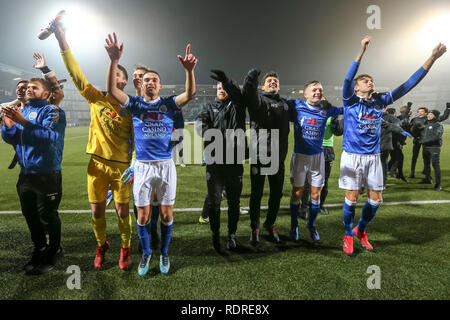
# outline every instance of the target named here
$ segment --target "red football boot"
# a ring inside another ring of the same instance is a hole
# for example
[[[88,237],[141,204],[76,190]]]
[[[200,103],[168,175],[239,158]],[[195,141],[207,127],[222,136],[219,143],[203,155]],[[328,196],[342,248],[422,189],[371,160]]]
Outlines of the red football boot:
[[[110,245],[108,241],[105,241],[105,243],[103,245],[96,248],[96,256],[94,260],[94,266],[96,269],[101,268],[103,263],[105,254],[108,249],[109,249]]]
[[[373,250],[373,246],[368,242],[368,238],[367,237],[368,233],[366,232],[361,232],[357,230],[357,228],[356,226],[353,230],[354,233],[361,242],[362,246],[366,248],[368,250]]]

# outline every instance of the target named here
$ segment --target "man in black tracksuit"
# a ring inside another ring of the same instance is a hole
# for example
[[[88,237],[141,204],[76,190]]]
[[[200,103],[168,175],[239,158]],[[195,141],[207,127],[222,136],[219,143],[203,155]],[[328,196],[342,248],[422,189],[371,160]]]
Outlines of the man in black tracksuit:
[[[407,183],[408,181],[405,177],[403,173],[403,169],[404,155],[402,149],[405,144],[406,146],[406,136],[397,133],[393,133],[392,138],[393,150],[390,151],[390,159],[388,163],[388,169],[391,176],[401,180]],[[394,110],[394,116],[400,121],[401,121],[400,125],[404,130],[409,132],[410,128],[409,122],[409,118],[411,114],[411,107],[412,103],[408,102],[407,106],[402,106],[400,109],[400,116],[397,117],[397,114]]]
[[[438,191],[442,191],[441,182],[440,157],[440,152],[442,144],[443,126],[440,124],[439,119],[440,112],[437,110],[431,110],[427,115],[427,121],[425,121],[420,140],[420,142],[423,146],[424,167],[425,179],[423,179],[432,183],[430,162],[431,163],[435,172],[435,185],[434,190]]]
[[[286,100],[282,99],[278,93],[280,89],[278,75],[274,72],[267,73],[263,79],[262,93],[258,94],[258,84],[259,70],[251,69],[245,79],[243,89],[243,95],[250,115],[251,129],[256,133],[256,141],[251,140],[251,148],[256,148],[250,151],[251,165],[251,181],[250,214],[252,232],[251,237],[251,242],[256,245],[259,241],[260,213],[261,201],[263,194],[266,174],[268,178],[270,190],[267,216],[263,226],[275,242],[279,243],[280,239],[274,227],[281,201],[285,174],[284,162],[288,151],[289,122],[295,117],[295,109],[289,106]],[[278,158],[278,165],[273,173],[271,165],[274,157]],[[264,157],[266,153],[272,159],[268,164]],[[278,130],[278,139],[271,137],[277,132],[272,129]]]
[[[412,137],[411,135],[402,129],[401,125],[401,121],[394,116],[395,109],[389,107],[382,115],[381,131],[380,142],[380,158],[382,166],[383,174],[383,185],[386,186],[387,173],[388,167],[388,160],[389,154],[393,149],[392,138],[393,134],[403,134],[401,135]]]
[[[245,107],[240,89],[227,78],[224,72],[217,70],[212,70],[213,74],[212,78],[219,81],[217,87],[217,102],[206,104],[196,120],[196,130],[205,140],[205,150],[206,174],[208,194],[205,203],[209,218],[212,234],[213,246],[217,252],[221,253],[220,238],[220,206],[223,188],[227,192],[228,212],[228,230],[227,249],[236,249],[236,233],[240,210],[240,199],[242,188],[243,162],[248,157],[248,148],[245,136]],[[219,130],[221,135],[209,140],[206,135],[213,133],[212,129]],[[235,133],[234,139],[230,134]],[[217,144],[217,148],[212,147]]]
[[[412,157],[410,178],[414,178],[415,174],[415,167],[421,145],[419,141],[421,137],[423,128],[427,119],[427,114],[429,113],[427,108],[422,107],[418,109],[418,117],[412,119],[410,123],[410,132],[414,137],[413,144],[414,142],[413,149],[413,153]],[[438,122],[442,122],[448,119],[450,112],[450,103],[446,103],[446,108],[443,115],[439,116],[437,119]],[[422,183],[428,183],[423,180]]]

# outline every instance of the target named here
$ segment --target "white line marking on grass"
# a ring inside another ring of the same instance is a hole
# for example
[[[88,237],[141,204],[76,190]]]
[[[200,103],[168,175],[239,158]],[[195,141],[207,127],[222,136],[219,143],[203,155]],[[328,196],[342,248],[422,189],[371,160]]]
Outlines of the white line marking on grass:
[[[427,201],[411,201],[389,202],[383,202],[383,206],[398,205],[413,205],[418,204],[416,205],[429,204],[446,204],[450,203],[450,200],[429,200]],[[173,211],[176,212],[200,212],[204,209],[200,208],[174,208]],[[91,213],[91,210],[80,209],[78,210],[58,210],[59,213]],[[0,211],[0,215],[15,214],[21,214],[21,211]],[[334,204],[326,204],[325,207],[327,208],[336,207],[340,207],[344,204],[340,203]],[[115,209],[107,209],[106,212],[111,213],[115,212]],[[280,206],[281,209],[289,209],[291,206]],[[269,208],[266,206],[262,206],[261,209],[266,210]],[[222,207],[221,210],[227,210],[227,207]],[[249,207],[241,207],[246,210],[249,210]],[[362,201],[359,206],[363,205]],[[132,210],[129,211],[132,212]]]
[[[89,135],[84,135],[82,136],[78,136],[69,138],[65,138],[65,141],[76,140],[74,139],[83,138],[87,138],[88,136]]]

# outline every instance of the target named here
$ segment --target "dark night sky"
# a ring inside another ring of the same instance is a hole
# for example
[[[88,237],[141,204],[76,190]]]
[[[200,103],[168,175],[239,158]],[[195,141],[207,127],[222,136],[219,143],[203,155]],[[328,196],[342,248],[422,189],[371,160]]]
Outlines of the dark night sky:
[[[240,83],[249,68],[258,67],[264,71],[271,69],[279,72],[282,84],[301,84],[312,79],[319,79],[325,84],[340,85],[347,69],[360,47],[360,40],[368,33],[374,39],[359,71],[372,74],[379,85],[394,85],[408,77],[424,62],[431,52],[433,45],[424,41],[418,35],[430,19],[441,14],[450,14],[450,0],[401,0],[377,1],[353,0],[275,1],[231,0],[225,1],[207,0],[138,0],[42,1],[26,0],[20,1],[0,0],[1,6],[0,62],[29,70],[33,63],[32,52],[45,52],[49,66],[61,77],[68,77],[59,54],[59,49],[54,36],[42,42],[37,39],[37,34],[61,8],[70,12],[75,5],[84,15],[78,22],[85,40],[75,39],[74,33],[79,31],[76,26],[67,31],[69,44],[88,80],[97,85],[104,86],[108,57],[103,47],[106,33],[115,31],[126,48],[121,62],[131,73],[134,63],[143,63],[161,72],[163,84],[184,84],[184,73],[175,55],[184,53],[186,43],[192,43],[192,52],[200,59],[196,71],[197,83],[214,83],[209,77],[210,68],[222,68]],[[424,85],[445,84],[449,76],[450,52],[432,69],[432,75],[424,81]],[[381,7],[382,30],[368,30],[366,9],[371,3]]]

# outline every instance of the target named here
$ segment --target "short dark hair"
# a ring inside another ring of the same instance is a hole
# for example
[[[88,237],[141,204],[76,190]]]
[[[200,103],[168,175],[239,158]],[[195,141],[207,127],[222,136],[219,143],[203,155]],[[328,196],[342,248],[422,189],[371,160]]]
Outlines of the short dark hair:
[[[394,115],[395,111],[396,112],[395,108],[394,108],[390,107],[392,108],[388,108],[387,107],[386,112],[392,115]]]
[[[16,88],[22,83],[27,83],[30,81],[23,79],[25,80],[21,80],[16,84]]]
[[[51,92],[51,85],[49,81],[43,78],[30,78],[28,81],[28,83],[35,82],[39,82],[43,86],[44,90]]]
[[[311,81],[310,81],[304,85],[304,91],[306,91],[306,89],[310,86],[318,84],[322,84],[319,82],[321,81],[313,80]]]
[[[157,74],[160,80],[161,83],[161,78],[160,74],[156,71],[154,70],[150,70],[148,69],[144,74],[145,77],[145,74],[150,73],[152,73]]]
[[[426,112],[424,113],[429,113],[429,112],[428,108],[424,107],[420,107],[419,106],[418,111],[422,109]]]
[[[124,74],[125,77],[128,82],[128,75],[127,71],[123,66],[119,64],[118,67]]]
[[[277,73],[278,72],[272,71],[268,72],[264,75],[264,76],[262,80],[262,83],[263,85],[268,77],[273,77],[279,80],[279,77]]]

